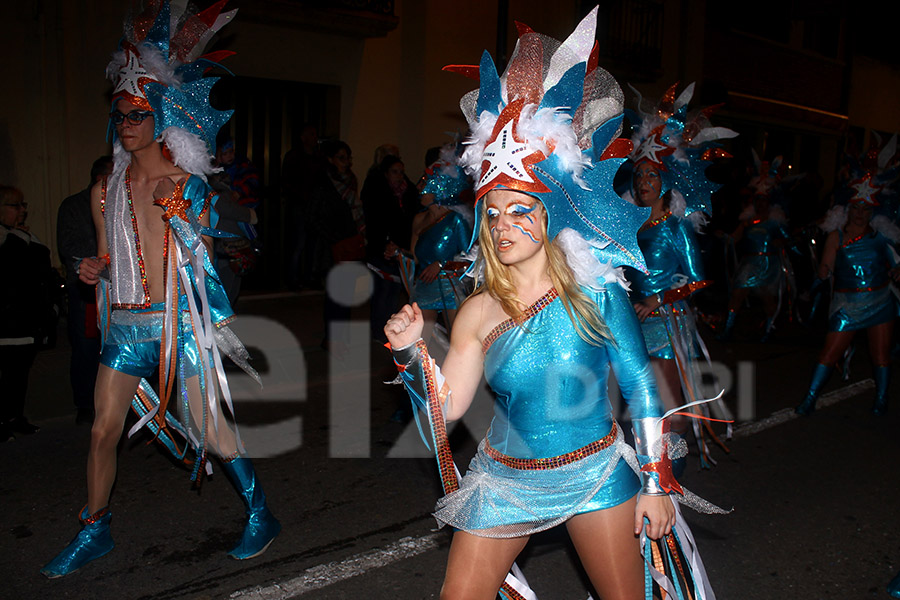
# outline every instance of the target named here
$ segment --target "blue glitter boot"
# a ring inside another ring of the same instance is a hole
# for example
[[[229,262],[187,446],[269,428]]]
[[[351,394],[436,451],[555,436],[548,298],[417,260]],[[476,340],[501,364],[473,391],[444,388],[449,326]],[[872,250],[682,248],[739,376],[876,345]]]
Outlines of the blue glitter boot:
[[[729,309],[724,328],[722,332],[715,337],[720,341],[731,341],[736,319],[737,311]]]
[[[887,590],[889,594],[892,598],[896,598],[900,599],[900,571],[891,581],[887,586]]]
[[[270,544],[281,531],[281,525],[269,510],[266,504],[266,498],[257,480],[255,471],[249,458],[239,457],[223,463],[223,469],[243,499],[247,507],[248,518],[240,543],[227,554],[231,557],[240,560],[252,558],[260,555],[265,552]]]
[[[809,416],[814,412],[817,401],[822,389],[827,382],[834,368],[821,364],[816,365],[809,389],[805,398],[795,409],[795,413],[805,416]]]
[[[79,518],[83,525],[81,530],[64,550],[49,563],[41,569],[41,573],[49,578],[58,578],[69,574],[79,569],[89,562],[105,555],[114,548],[114,543],[111,537],[110,528],[111,514],[106,507],[92,515],[87,515],[87,505],[82,510]]]
[[[888,406],[888,391],[890,382],[891,370],[891,366],[875,366],[874,378],[876,386],[876,398],[873,406],[872,411],[875,416],[882,416],[886,414]]]

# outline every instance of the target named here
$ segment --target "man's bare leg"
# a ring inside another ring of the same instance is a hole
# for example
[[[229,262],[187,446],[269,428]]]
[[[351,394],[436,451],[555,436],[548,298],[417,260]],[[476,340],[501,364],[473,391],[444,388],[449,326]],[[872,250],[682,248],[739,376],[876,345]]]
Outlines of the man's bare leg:
[[[141,378],[117,371],[101,364],[98,371],[95,389],[95,408],[96,414],[91,433],[91,442],[87,464],[88,500],[88,512],[94,514],[108,505],[112,487],[116,478],[117,464],[117,446],[122,434],[128,409],[139,384]]]
[[[244,502],[246,509],[247,519],[241,540],[227,555],[240,560],[252,558],[265,552],[268,547],[281,530],[281,525],[268,509],[265,495],[258,480],[256,472],[249,458],[239,453],[235,433],[220,407],[217,424],[214,426],[213,416],[205,397],[201,392],[199,375],[186,380],[192,421],[197,428],[201,427],[205,415],[209,448],[214,453],[222,460],[222,469],[232,483]]]

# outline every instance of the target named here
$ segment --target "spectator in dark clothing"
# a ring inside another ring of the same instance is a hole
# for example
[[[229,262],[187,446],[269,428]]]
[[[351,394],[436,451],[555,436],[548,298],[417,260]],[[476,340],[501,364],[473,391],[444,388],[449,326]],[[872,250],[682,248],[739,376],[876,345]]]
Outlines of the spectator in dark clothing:
[[[325,272],[334,265],[342,262],[363,260],[365,256],[365,224],[362,205],[358,198],[356,177],[352,171],[352,155],[349,147],[344,141],[335,140],[323,143],[323,153],[328,163],[327,169],[318,179],[311,193],[308,213],[309,223],[319,233],[318,250]],[[326,335],[323,345],[331,349],[336,341],[342,344],[347,340],[330,340],[328,330],[332,322],[349,320],[350,308],[336,302],[326,293],[324,312]]]
[[[398,156],[388,155],[381,162],[377,170],[370,172],[363,186],[361,196],[366,224],[366,260],[374,275],[374,291],[371,301],[370,322],[373,339],[384,341],[383,327],[392,314],[398,309],[402,286],[397,258],[401,249],[409,250],[412,220],[419,207],[418,193],[416,187],[406,176],[403,163]]]
[[[295,289],[301,287],[320,287],[321,283],[316,281],[313,275],[317,232],[309,224],[307,214],[310,195],[314,186],[326,169],[326,162],[319,148],[317,127],[308,123],[303,126],[300,136],[301,146],[288,151],[284,156],[281,173],[283,193],[291,221],[291,232],[294,243],[288,263],[287,283],[290,288]]]
[[[85,189],[65,199],[59,207],[57,222],[57,236],[58,252],[66,272],[67,318],[67,331],[71,349],[70,368],[70,380],[76,412],[76,424],[89,424],[93,422],[94,412],[94,387],[99,363],[100,339],[97,324],[97,308],[94,288],[79,281],[77,266],[82,258],[96,256],[96,234],[90,208],[90,188],[112,172],[112,156],[102,156],[93,163],[90,183]]]
[[[8,186],[0,186],[0,443],[13,439],[15,433],[32,434],[40,429],[28,421],[24,415],[29,372],[39,347],[47,343],[55,331],[56,324],[54,298],[59,277],[50,266],[50,250],[27,230],[25,223],[27,205],[20,189]]]

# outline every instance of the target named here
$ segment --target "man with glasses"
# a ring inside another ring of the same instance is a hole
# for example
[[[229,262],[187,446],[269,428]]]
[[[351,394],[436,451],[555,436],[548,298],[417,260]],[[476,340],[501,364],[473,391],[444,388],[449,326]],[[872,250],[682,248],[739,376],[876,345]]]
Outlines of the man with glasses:
[[[140,416],[130,435],[144,426],[179,459],[192,465],[194,480],[212,472],[208,454],[219,457],[221,468],[244,500],[248,517],[240,542],[228,555],[242,560],[261,555],[281,530],[280,524],[270,512],[253,466],[227,417],[231,407],[220,351],[253,374],[245,349],[226,325],[234,316],[213,265],[210,234],[216,233],[215,194],[205,180],[213,171],[212,155],[216,134],[232,113],[213,110],[207,98],[212,81],[202,76],[212,63],[207,57],[194,61],[211,35],[233,17],[233,12],[219,14],[223,3],[217,3],[199,15],[181,15],[185,4],[152,3],[126,27],[125,36],[107,69],[115,81],[110,119],[114,138],[114,172],[91,189],[91,210],[97,233],[97,256],[84,258],[78,266],[81,282],[98,286],[98,308],[103,342],[94,395],[95,415],[88,458],[88,499],[79,516],[84,527],[64,550],[41,570],[49,578],[61,577],[112,551],[109,500],[117,469],[116,452],[129,406]],[[158,393],[146,380],[159,372]],[[191,28],[190,33],[172,28],[172,24]],[[166,411],[171,398],[173,411]]]

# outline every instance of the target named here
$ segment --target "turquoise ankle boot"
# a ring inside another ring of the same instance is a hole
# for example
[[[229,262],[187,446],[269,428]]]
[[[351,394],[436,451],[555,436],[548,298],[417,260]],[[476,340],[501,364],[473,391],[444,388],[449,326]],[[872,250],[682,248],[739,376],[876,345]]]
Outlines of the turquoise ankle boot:
[[[106,507],[92,515],[87,515],[87,505],[82,510],[79,518],[83,526],[81,530],[64,550],[49,563],[41,569],[41,573],[49,578],[58,578],[72,573],[91,561],[101,557],[110,552],[114,547],[114,543],[111,537],[110,528],[111,514]]]
[[[802,402],[795,408],[795,413],[805,416],[809,416],[815,411],[816,403],[823,387],[827,382],[830,376],[833,371],[833,367],[827,366],[820,363],[816,366],[810,386],[806,396]]]

